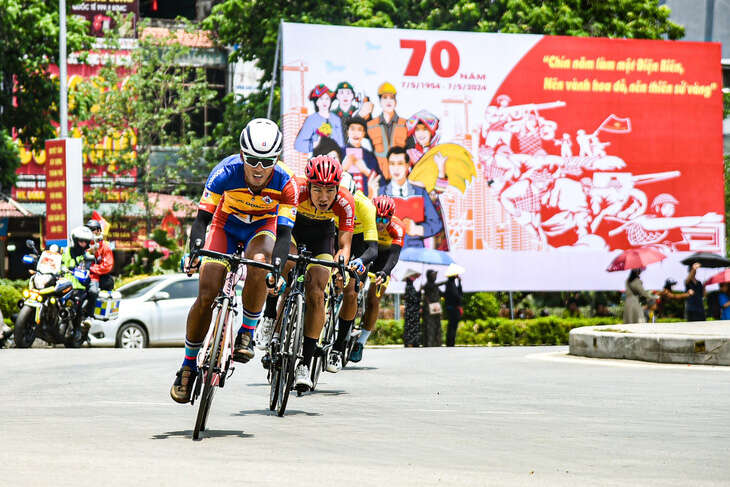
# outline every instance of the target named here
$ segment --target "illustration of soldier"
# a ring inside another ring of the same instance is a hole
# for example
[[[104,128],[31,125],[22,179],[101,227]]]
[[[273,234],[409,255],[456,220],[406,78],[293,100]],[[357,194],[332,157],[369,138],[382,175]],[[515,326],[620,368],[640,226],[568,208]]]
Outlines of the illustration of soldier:
[[[355,116],[359,116],[367,121],[370,117],[373,107],[372,102],[365,100],[358,100],[355,95],[355,91],[352,85],[346,81],[342,81],[337,86],[335,90],[335,99],[332,105],[332,111],[342,120],[343,126],[347,126],[350,119]]]
[[[311,153],[313,149],[317,144],[320,137],[324,136],[331,137],[342,148],[344,148],[344,135],[341,119],[336,115],[330,111],[333,94],[325,84],[319,84],[314,87],[310,93],[309,98],[314,104],[315,112],[306,118],[294,142],[294,146],[297,151],[304,153]]]
[[[385,194],[393,197],[396,204],[395,214],[406,224],[406,235],[403,247],[425,247],[424,240],[434,236],[443,230],[443,222],[426,189],[412,183],[407,179],[410,169],[409,157],[404,147],[392,147],[387,154],[391,179],[389,183],[381,187],[375,192],[380,177],[376,176],[371,183],[371,194]]]
[[[531,230],[543,247],[547,247],[547,236],[542,228],[541,215],[542,205],[547,203],[547,199],[550,195],[549,190],[554,178],[553,174],[546,168],[526,170],[519,180],[502,191],[499,198],[503,207],[518,224]]]
[[[561,140],[553,140],[556,145],[560,146],[561,150],[561,157],[566,158],[570,158],[573,156],[572,151],[572,141],[570,135],[567,133],[563,133]]]
[[[345,156],[343,160],[343,169],[351,174],[357,186],[365,195],[369,195],[368,180],[372,180],[377,176],[382,178],[382,174],[376,158],[373,152],[364,147],[363,143],[366,133],[367,122],[358,115],[349,119],[347,127],[347,144],[345,148]]]
[[[386,179],[390,179],[388,160],[388,153],[391,147],[401,147],[405,148],[407,135],[406,120],[398,116],[395,110],[397,103],[396,97],[397,92],[394,86],[388,82],[384,82],[378,89],[378,94],[382,110],[379,116],[369,121],[367,125],[367,133],[373,145],[373,150],[377,158],[381,171]]]
[[[609,236],[615,236],[625,231],[630,246],[660,245],[669,250],[691,250],[678,247],[689,242],[686,233],[687,227],[695,227],[702,224],[718,224],[723,222],[723,216],[712,211],[700,216],[674,217],[679,202],[672,194],[662,193],[655,197],[651,204],[652,214],[644,214],[624,222],[618,227],[609,232]],[[611,218],[617,222],[621,220]]]

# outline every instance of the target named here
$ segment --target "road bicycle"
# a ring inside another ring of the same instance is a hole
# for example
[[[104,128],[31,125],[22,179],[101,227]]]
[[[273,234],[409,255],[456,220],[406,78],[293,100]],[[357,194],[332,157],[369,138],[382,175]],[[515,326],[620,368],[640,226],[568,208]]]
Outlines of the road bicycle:
[[[351,354],[361,334],[362,330],[360,326],[355,325],[355,320],[353,320],[348,333],[348,338],[345,347],[345,351],[342,358],[342,365],[343,369],[349,363]],[[360,316],[361,322],[364,315],[365,308],[365,304],[369,287],[376,279],[376,275],[368,271],[366,277],[362,283],[358,292],[358,299],[357,297],[358,308],[356,316]],[[387,287],[391,278],[389,275],[384,282],[377,287],[376,292],[376,297],[380,297],[382,293]]]
[[[338,319],[343,300],[342,292],[337,288],[336,283],[337,276],[333,275],[329,281],[325,294],[325,323],[312,361],[312,365],[310,369],[310,377],[313,385],[311,390],[314,391],[321,373],[325,370],[329,361],[329,357],[335,342],[338,326]],[[345,267],[345,271],[355,280],[355,291],[359,294],[360,288],[359,275],[353,270]]]
[[[198,248],[191,253],[190,263],[198,257],[209,257],[227,262],[230,266],[223,286],[214,302],[213,318],[197,358],[198,374],[195,386],[191,398],[191,404],[194,405],[196,399],[200,398],[192,440],[199,440],[201,431],[205,431],[209,413],[216,387],[222,388],[235,369],[232,359],[235,335],[238,329],[235,325],[239,323],[238,316],[238,303],[235,292],[236,284],[245,278],[248,265],[268,270],[272,273],[274,283],[278,282],[279,258],[275,259],[274,265],[244,258],[244,245],[239,243],[234,254],[226,254]],[[196,248],[202,243],[197,241]]]
[[[302,350],[304,327],[304,310],[305,274],[309,265],[314,264],[331,268],[339,268],[344,276],[344,263],[322,260],[311,257],[311,252],[301,245],[297,255],[289,254],[288,259],[296,264],[289,274],[290,288],[280,315],[281,322],[278,340],[275,336],[271,341],[269,346],[270,366],[270,388],[269,407],[271,411],[276,411],[279,418],[284,415],[291,390],[294,382],[296,365],[302,357]]]

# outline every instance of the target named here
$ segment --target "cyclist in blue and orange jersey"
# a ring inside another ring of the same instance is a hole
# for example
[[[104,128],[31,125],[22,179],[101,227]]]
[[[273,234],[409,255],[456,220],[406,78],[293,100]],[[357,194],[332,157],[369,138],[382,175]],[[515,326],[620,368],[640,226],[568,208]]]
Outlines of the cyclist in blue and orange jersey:
[[[395,204],[390,196],[382,195],[372,199],[376,209],[376,223],[378,234],[378,256],[371,268],[376,277],[375,282],[371,282],[368,292],[361,334],[351,353],[350,360],[357,363],[361,360],[364,346],[375,326],[379,310],[380,300],[386,289],[391,271],[397,264],[403,244],[405,229],[403,222],[394,216]]]
[[[360,274],[361,281],[368,265],[378,257],[378,233],[376,223],[376,207],[372,202],[362,191],[358,190],[354,179],[347,173],[343,173],[341,185],[346,188],[354,195],[355,205],[355,222],[352,243],[351,259],[348,266]],[[353,278],[344,289],[342,304],[339,315],[337,336],[327,366],[327,371],[335,373],[342,369],[342,358],[348,335],[356,316],[358,306],[355,282]]]
[[[297,253],[296,245],[302,245],[318,259],[322,260],[335,261],[342,257],[346,263],[349,259],[355,213],[355,204],[352,196],[346,189],[339,186],[342,173],[341,165],[336,159],[326,155],[321,155],[310,158],[305,169],[306,178],[299,181],[299,204],[297,208],[297,218],[294,226],[291,253]],[[295,386],[300,393],[309,390],[312,386],[309,369],[325,320],[324,292],[331,275],[331,269],[314,264],[308,267],[305,283],[305,303],[303,357],[295,371]],[[276,316],[276,296],[270,296],[266,308],[267,317]],[[338,249],[335,253],[335,229],[332,222],[337,224],[337,237]],[[285,270],[285,274],[294,265],[290,263]]]
[[[273,262],[278,256],[282,267],[286,262],[299,199],[299,189],[294,178],[285,166],[277,163],[282,147],[282,135],[275,123],[267,119],[253,119],[242,131],[240,137],[240,153],[227,157],[214,168],[207,180],[190,234],[190,252],[194,252],[196,241],[205,241],[204,248],[223,253],[234,253],[239,242],[245,244],[245,257],[262,262]],[[185,357],[171,390],[171,396],[176,402],[184,403],[189,401],[197,372],[196,358],[211,321],[213,302],[223,285],[228,269],[227,262],[206,258],[192,262],[186,257],[185,269],[189,274],[200,267],[199,294],[188,314],[185,345]],[[233,359],[244,363],[254,357],[252,333],[255,328],[267,295],[267,283],[279,291],[284,283],[284,279],[275,284],[265,270],[249,266],[242,296],[243,323],[235,341]]]

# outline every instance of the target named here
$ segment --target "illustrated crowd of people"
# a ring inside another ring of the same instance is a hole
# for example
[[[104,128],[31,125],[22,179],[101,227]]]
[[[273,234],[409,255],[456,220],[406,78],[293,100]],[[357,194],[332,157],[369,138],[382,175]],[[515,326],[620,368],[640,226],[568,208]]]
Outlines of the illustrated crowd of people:
[[[409,174],[427,152],[439,143],[439,119],[427,110],[421,110],[406,119],[397,113],[397,90],[390,82],[383,83],[378,87],[379,115],[374,115],[374,103],[362,95],[356,98],[354,86],[343,80],[333,91],[323,84],[316,85],[308,95],[316,110],[306,118],[293,144],[297,151],[308,154],[316,152],[327,153],[336,146],[341,153],[343,169],[351,174],[358,188],[370,198],[385,194],[396,200],[396,214],[406,225],[405,247],[430,247],[448,251],[448,246],[438,196],[448,185],[443,166],[438,169],[438,181],[432,190],[409,179]]]

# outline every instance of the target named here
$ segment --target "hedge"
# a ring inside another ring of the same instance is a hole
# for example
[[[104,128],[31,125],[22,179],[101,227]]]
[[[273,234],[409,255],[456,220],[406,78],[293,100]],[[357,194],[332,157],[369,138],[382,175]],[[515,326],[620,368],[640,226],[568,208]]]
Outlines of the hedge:
[[[491,318],[461,321],[457,329],[456,340],[456,345],[476,345],[487,346],[502,345],[506,346],[519,345],[567,345],[570,329],[586,326],[621,324],[623,320],[614,317],[598,318],[564,318],[552,316],[525,320],[511,320],[507,318]],[[403,344],[403,320],[378,320],[376,329],[372,334],[369,340],[369,344],[380,345]],[[443,320],[442,324],[443,334],[443,344],[446,340],[447,321]],[[661,322],[678,322],[682,319],[662,319]]]

